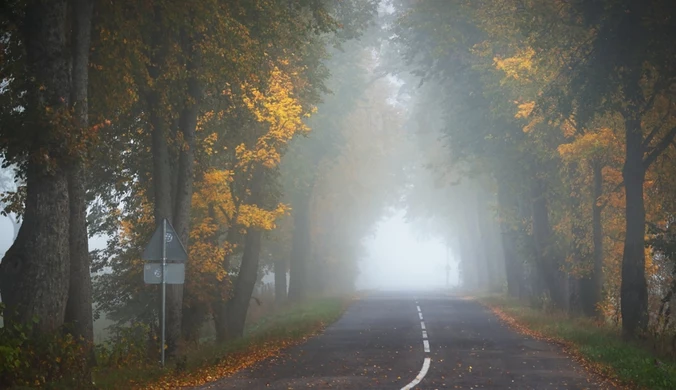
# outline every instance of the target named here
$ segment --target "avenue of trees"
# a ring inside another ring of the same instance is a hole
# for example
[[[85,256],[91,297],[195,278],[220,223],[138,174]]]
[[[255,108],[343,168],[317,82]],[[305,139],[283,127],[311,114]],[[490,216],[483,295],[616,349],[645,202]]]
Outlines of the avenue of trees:
[[[674,290],[674,234],[676,145],[676,69],[674,39],[676,35],[676,10],[671,1],[651,1],[437,0],[409,1],[398,0],[388,56],[392,69],[400,72],[411,101],[410,128],[418,134],[419,149],[429,169],[423,169],[407,198],[409,217],[431,219],[431,227],[445,234],[458,257],[465,287],[485,291],[507,290],[510,296],[525,298],[573,312],[620,322],[625,336],[633,339],[649,330],[664,330],[669,323]]]
[[[199,342],[204,324],[211,323],[219,343],[242,337],[254,289],[267,271],[275,271],[278,304],[324,294],[343,294],[353,290],[362,239],[382,213],[399,178],[390,174],[392,153],[400,139],[400,112],[388,100],[390,83],[374,73],[382,28],[377,24],[378,0],[144,1],[105,2],[92,0],[20,1],[3,2],[0,20],[0,148],[5,176],[12,171],[15,184],[3,179],[3,213],[21,222],[16,239],[0,262],[3,326],[0,360],[10,363],[0,370],[0,385],[48,383],[74,367],[86,374],[96,362],[93,352],[93,319],[104,314],[119,336],[142,330],[152,359],[158,358],[160,300],[157,286],[144,284],[141,254],[158,223],[166,218],[176,230],[189,255],[184,285],[167,285],[167,356],[176,360],[187,344]],[[89,237],[108,237],[106,248],[90,251]],[[79,351],[67,361],[52,353],[74,349]],[[52,352],[39,357],[42,346]]]
[[[676,200],[676,10],[671,0],[216,0],[187,1],[9,0],[0,5],[0,138],[2,213],[12,219],[16,238],[0,262],[1,309],[4,325],[0,333],[0,385],[39,385],[80,372],[86,383],[95,364],[93,320],[103,315],[112,322],[117,342],[141,335],[146,363],[159,357],[159,288],[143,283],[142,251],[160,221],[169,220],[189,254],[184,285],[167,285],[167,355],[177,363],[188,346],[201,342],[205,325],[214,329],[216,344],[242,338],[255,291],[266,274],[274,273],[276,305],[353,291],[365,238],[384,214],[399,206],[427,233],[443,237],[458,259],[463,287],[474,292],[507,292],[510,296],[620,325],[627,339],[672,330],[671,307],[676,301],[676,238],[673,231]],[[106,237],[104,249],[89,250],[91,237]]]

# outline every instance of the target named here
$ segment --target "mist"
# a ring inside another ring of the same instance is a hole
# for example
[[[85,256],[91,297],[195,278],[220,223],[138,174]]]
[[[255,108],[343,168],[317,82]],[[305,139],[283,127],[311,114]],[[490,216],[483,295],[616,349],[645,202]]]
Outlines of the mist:
[[[625,337],[676,334],[671,306],[676,304],[676,74],[674,37],[676,14],[667,0],[645,2],[406,0],[133,1],[57,0],[34,7],[23,1],[9,2],[0,16],[1,71],[0,76],[0,288],[6,344],[31,334],[60,341],[64,334],[78,346],[85,378],[94,371],[93,354],[104,371],[123,361],[130,366],[170,362],[183,369],[190,354],[244,339],[268,319],[321,302],[335,320],[354,294],[381,291],[459,292],[477,297],[503,296],[545,311],[554,310],[616,326]],[[166,252],[157,248],[143,255],[155,231],[180,252],[171,268],[183,273],[165,284]],[[10,384],[46,381],[43,366]],[[59,380],[73,377],[65,367],[50,375]],[[318,330],[326,321],[318,318],[304,329]],[[131,351],[129,359],[120,358],[117,351]],[[176,234],[160,233],[169,225]]]
[[[396,210],[393,214],[379,221],[376,225],[374,235],[364,240],[365,253],[359,265],[359,274],[356,284],[358,290],[392,290],[411,291],[444,289],[457,286],[459,282],[459,275],[457,269],[457,260],[451,257],[450,250],[441,238],[426,234],[422,237],[413,226],[405,221],[405,210]],[[446,278],[446,269],[447,263],[450,268],[448,275],[448,285]]]

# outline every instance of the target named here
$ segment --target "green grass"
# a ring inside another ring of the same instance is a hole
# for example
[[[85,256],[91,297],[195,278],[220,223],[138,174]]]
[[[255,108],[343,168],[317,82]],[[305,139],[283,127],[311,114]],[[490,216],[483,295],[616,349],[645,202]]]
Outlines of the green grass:
[[[178,369],[176,362],[170,362],[164,370],[154,366],[135,368],[101,369],[95,373],[95,382],[98,389],[128,389],[132,387],[163,388],[169,385],[185,386],[198,385],[235,371],[277,353],[279,349],[298,343],[322,330],[325,326],[335,321],[341,316],[349,301],[344,298],[324,298],[301,304],[287,307],[263,318],[246,329],[244,337],[224,344],[210,342],[187,350]]]
[[[656,356],[651,350],[635,343],[623,341],[618,330],[612,326],[600,325],[589,319],[581,318],[570,318],[560,313],[547,313],[531,308],[524,302],[504,297],[491,296],[478,299],[484,304],[498,308],[511,317],[520,325],[538,333],[543,336],[561,342],[589,363],[595,371],[627,386],[645,389],[676,389],[676,362],[670,359],[656,363]]]

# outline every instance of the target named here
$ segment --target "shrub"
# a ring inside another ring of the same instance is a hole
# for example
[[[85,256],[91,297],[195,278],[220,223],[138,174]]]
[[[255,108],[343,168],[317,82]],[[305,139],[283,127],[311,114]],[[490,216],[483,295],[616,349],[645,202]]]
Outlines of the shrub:
[[[96,347],[97,362],[101,366],[113,368],[134,367],[144,366],[151,362],[150,350],[148,345],[151,338],[151,328],[146,324],[138,322],[126,327],[115,327],[111,338],[106,342]]]
[[[65,334],[62,329],[48,334],[35,332],[34,327],[39,322],[35,319],[31,324],[6,324],[0,331],[0,388],[22,387],[57,388],[88,388],[92,385],[88,366],[85,344],[75,339],[69,334]],[[5,308],[0,305],[0,312]]]

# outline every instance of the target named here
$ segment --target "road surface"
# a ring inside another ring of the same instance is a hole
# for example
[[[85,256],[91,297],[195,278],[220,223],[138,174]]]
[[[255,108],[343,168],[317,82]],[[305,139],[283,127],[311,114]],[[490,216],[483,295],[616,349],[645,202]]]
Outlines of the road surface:
[[[532,389],[596,389],[605,388],[557,347],[514,332],[489,311],[474,301],[441,293],[390,293],[378,292],[353,303],[342,317],[322,334],[301,345],[289,349],[279,356],[264,361],[255,366],[200,388],[213,390],[278,389]]]

